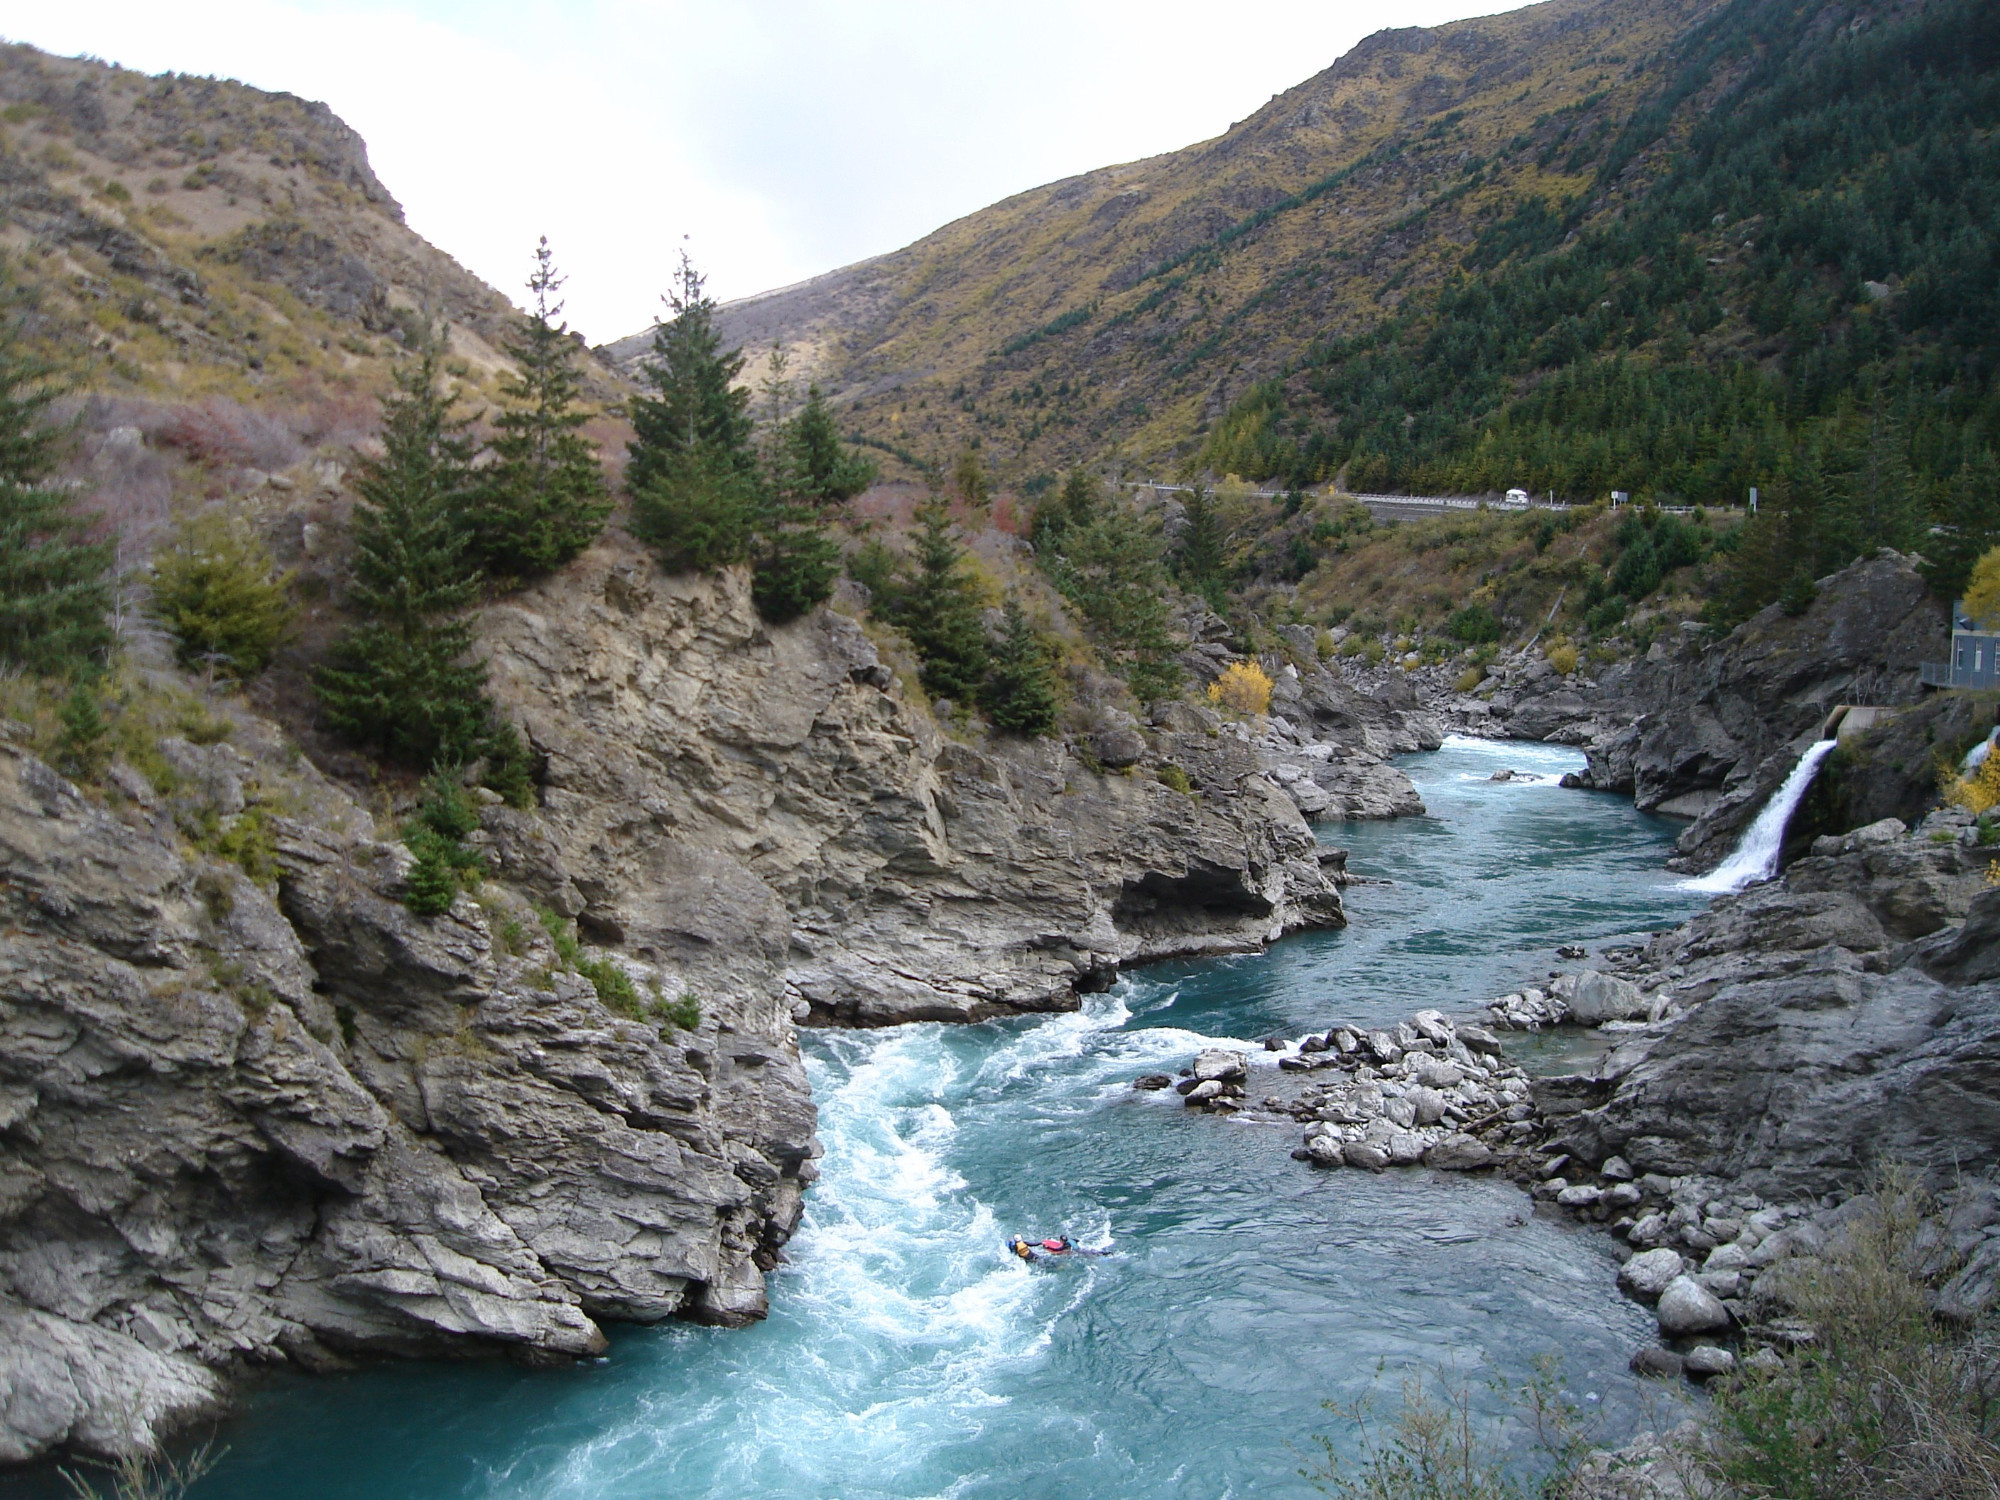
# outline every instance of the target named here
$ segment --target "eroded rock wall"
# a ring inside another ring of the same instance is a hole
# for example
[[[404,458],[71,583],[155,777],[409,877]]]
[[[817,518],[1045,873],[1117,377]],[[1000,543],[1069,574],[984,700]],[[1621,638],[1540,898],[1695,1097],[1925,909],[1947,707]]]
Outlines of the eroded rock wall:
[[[491,608],[483,624],[496,697],[527,732],[539,760],[539,807],[481,806],[485,883],[433,919],[401,904],[412,862],[379,790],[370,804],[322,777],[273,726],[231,707],[225,734],[162,741],[148,775],[117,761],[87,796],[28,751],[25,731],[0,731],[0,1462],[67,1446],[124,1453],[216,1407],[239,1364],[286,1361],[319,1369],[361,1354],[575,1357],[602,1347],[602,1320],[743,1322],[764,1312],[764,1283],[815,1175],[815,1116],[796,1041],[799,1020],[870,1024],[1062,1007],[1133,959],[1254,947],[1293,927],[1340,922],[1336,851],[1323,851],[1247,730],[1202,712],[1116,733],[1102,760],[1056,742],[962,743],[905,700],[859,625],[827,611],[777,630],[759,622],[743,576],[668,577],[630,544],[610,539],[560,577]],[[574,917],[590,961],[623,970],[632,994],[604,1001],[544,926]]]
[[[776,931],[793,1013],[802,1020],[868,1025],[1066,1007],[1118,965],[1151,957],[1253,948],[1293,928],[1341,922],[1340,901],[1310,830],[1245,730],[1193,712],[1105,735],[1096,769],[1059,741],[959,741],[904,699],[860,625],[830,610],[778,630],[760,623],[741,573],[666,576],[639,550],[612,539],[559,579],[492,609],[484,626],[495,691],[545,762],[544,809],[517,832],[495,828],[504,868],[606,940],[701,975],[728,970],[744,946]],[[1158,779],[1169,763],[1190,777],[1192,795]]]
[[[0,1458],[21,1459],[60,1443],[118,1452],[216,1405],[224,1390],[216,1372],[244,1360],[326,1365],[352,1353],[582,1355],[603,1347],[598,1318],[744,1320],[761,1312],[761,1273],[795,1222],[813,1148],[813,1114],[773,961],[762,1007],[711,990],[700,1028],[682,1032],[615,1015],[559,960],[528,905],[499,885],[422,921],[398,901],[409,854],[375,838],[371,818],[303,765],[261,760],[231,745],[166,744],[178,790],[169,798],[127,771],[110,806],[91,800],[17,745],[0,743],[0,849],[7,933],[0,950],[0,1321]],[[188,812],[260,820],[278,875],[265,883],[191,845]]]
[[[1983,883],[1989,857],[1974,843],[1912,834],[1891,823],[1821,842],[1824,851],[1795,862],[1782,879],[1718,901],[1710,912],[1656,940],[1632,973],[1670,1015],[1632,1036],[1589,1077],[1551,1081],[1548,1092],[1565,1148],[1587,1163],[1620,1156],[1636,1171],[1737,1181],[1773,1198],[1858,1188],[1871,1167],[1900,1160],[1946,1183],[1956,1172],[1992,1172],[2000,1160],[2000,892]]]
[[[1820,580],[1814,602],[1798,616],[1771,605],[1718,643],[1691,629],[1672,641],[1657,642],[1645,658],[1608,685],[1604,711],[1624,724],[1590,744],[1588,782],[1600,790],[1630,791],[1640,807],[1694,818],[1678,844],[1678,867],[1702,870],[1720,862],[1838,703],[1905,705],[1919,700],[1919,664],[1942,653],[1948,634],[1944,607],[1930,596],[1911,559],[1887,551]]]

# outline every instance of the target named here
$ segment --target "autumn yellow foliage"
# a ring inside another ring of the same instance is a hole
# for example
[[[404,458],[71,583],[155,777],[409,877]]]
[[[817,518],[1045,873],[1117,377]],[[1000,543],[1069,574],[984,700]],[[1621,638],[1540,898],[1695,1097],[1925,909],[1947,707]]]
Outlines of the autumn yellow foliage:
[[[2000,751],[1988,754],[1970,776],[1960,776],[1947,770],[1941,778],[1941,790],[1947,802],[1964,807],[1976,815],[1984,814],[2000,803]]]
[[[1973,568],[1963,600],[1964,612],[1982,628],[1990,629],[2000,626],[2000,547],[1995,547],[1982,555]]]
[[[1213,703],[1247,715],[1259,715],[1268,713],[1274,682],[1256,661],[1232,663],[1208,689],[1208,696]]]
[[[1579,663],[1579,655],[1575,647],[1565,639],[1559,639],[1548,646],[1545,657],[1559,675],[1568,676],[1575,671]]]

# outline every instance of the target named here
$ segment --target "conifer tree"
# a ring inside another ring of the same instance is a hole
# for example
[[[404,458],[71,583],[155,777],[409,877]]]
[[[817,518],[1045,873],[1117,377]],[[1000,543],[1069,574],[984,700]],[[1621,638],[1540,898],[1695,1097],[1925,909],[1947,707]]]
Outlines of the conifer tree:
[[[87,540],[88,520],[71,511],[71,495],[51,481],[71,435],[68,429],[49,420],[51,404],[60,393],[54,368],[21,350],[12,326],[0,331],[0,664],[45,674],[89,669],[112,644],[109,626],[111,543]]]
[[[1963,594],[1975,560],[2000,543],[2000,464],[1991,449],[1981,449],[1963,463],[1944,489],[1940,517],[1942,525],[1921,547],[1928,561],[1927,573],[1933,590],[1947,600]]]
[[[723,451],[703,443],[669,455],[645,486],[633,489],[631,529],[637,537],[652,544],[668,571],[707,570],[749,560],[766,502],[758,473],[739,466]]]
[[[596,447],[580,432],[589,414],[578,407],[582,382],[575,364],[576,346],[560,316],[564,305],[555,297],[564,281],[557,273],[546,237],[535,250],[535,270],[527,285],[534,303],[516,335],[504,343],[519,372],[502,383],[503,394],[512,404],[495,419],[496,435],[489,446],[495,461],[481,473],[465,514],[472,558],[492,577],[526,579],[554,570],[584,550],[598,536],[611,507]]]
[[[1081,467],[1068,474],[1060,491],[1037,509],[1033,534],[1039,567],[1081,616],[1113,665],[1143,700],[1169,696],[1180,688],[1181,672],[1174,662],[1161,543],[1156,529],[1147,525],[1128,503],[1107,496],[1101,483]]]
[[[151,591],[154,614],[175,638],[177,657],[184,666],[205,665],[243,679],[262,671],[291,630],[297,612],[287,595],[292,573],[279,569],[261,540],[241,517],[212,511],[183,518],[170,542],[156,553]]]
[[[479,575],[469,562],[458,516],[471,481],[471,444],[449,394],[440,389],[441,358],[432,342],[412,365],[396,373],[397,393],[383,405],[382,456],[367,462],[356,484],[362,498],[354,517],[354,575],[347,601],[360,622],[339,641],[316,679],[320,700],[330,723],[342,734],[404,763],[425,769],[440,761],[470,760],[481,752],[491,714],[483,693],[484,667],[463,662],[471,646],[471,628],[461,615],[477,594]]]
[[[633,398],[629,409],[636,436],[630,446],[626,482],[635,497],[667,475],[674,458],[697,448],[708,448],[733,466],[748,472],[754,465],[748,391],[734,386],[743,364],[740,351],[724,351],[714,323],[714,304],[705,291],[705,281],[683,251],[673,287],[666,296],[672,316],[655,328],[650,361],[643,367],[640,379],[653,393]]]
[[[916,565],[901,606],[901,624],[922,661],[921,682],[931,694],[964,703],[976,701],[987,667],[987,651],[982,621],[979,583],[966,565],[965,554],[955,538],[946,507],[935,498],[916,512],[920,528],[914,543]]]
[[[1226,609],[1227,539],[1213,500],[1205,488],[1197,484],[1188,494],[1185,503],[1185,523],[1176,551],[1177,570],[1183,583],[1204,598],[1220,614]]]
[[[1052,733],[1056,723],[1058,700],[1054,668],[1018,600],[1010,595],[1005,603],[1002,630],[991,651],[992,666],[985,688],[984,701],[995,728],[1028,736],[1040,736]]]
[[[782,453],[788,468],[789,489],[807,502],[823,507],[843,503],[867,488],[877,475],[876,465],[841,442],[831,413],[817,384],[809,385],[805,407],[785,426]]]

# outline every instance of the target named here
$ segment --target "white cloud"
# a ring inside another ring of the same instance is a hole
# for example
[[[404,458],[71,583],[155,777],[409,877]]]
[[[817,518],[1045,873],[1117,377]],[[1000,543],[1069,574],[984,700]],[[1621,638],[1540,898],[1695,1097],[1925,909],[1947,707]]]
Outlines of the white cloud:
[[[744,295],[896,247],[991,201],[1062,176],[1203,140],[1328,64],[1366,33],[1386,25],[1428,24],[1498,8],[1494,0],[1244,0],[1229,11],[1187,0],[1022,0],[982,7],[910,0],[492,0],[197,0],[168,8],[153,0],[69,0],[59,9],[0,0],[0,34],[62,53],[88,52],[135,68],[217,74],[326,101],[367,139],[377,173],[404,204],[412,226],[497,286],[517,292],[535,236],[547,232],[567,272],[571,320],[598,341],[636,329],[650,319],[684,234],[721,297]]]

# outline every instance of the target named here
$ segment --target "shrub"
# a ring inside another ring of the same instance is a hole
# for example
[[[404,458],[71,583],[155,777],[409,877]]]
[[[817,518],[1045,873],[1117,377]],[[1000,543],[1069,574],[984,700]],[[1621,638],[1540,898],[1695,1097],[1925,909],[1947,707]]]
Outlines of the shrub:
[[[500,795],[508,806],[523,810],[535,806],[534,759],[521,734],[509,723],[500,721],[495,724],[486,743],[482,784]]]
[[[226,1451],[217,1452],[208,1442],[179,1461],[167,1455],[130,1455],[115,1461],[85,1460],[88,1465],[103,1472],[110,1488],[101,1490],[97,1481],[69,1468],[57,1470],[71,1500],[181,1500],[220,1460]]]
[[[1484,681],[1486,674],[1483,666],[1474,665],[1468,668],[1456,679],[1455,688],[1459,693],[1471,693]]]
[[[700,1003],[691,995],[683,995],[679,1000],[669,1001],[656,992],[651,1008],[651,1014],[663,1022],[662,1033],[663,1038],[668,1028],[676,1028],[692,1032],[699,1027],[701,1019]]]
[[[1934,1316],[1925,1269],[1946,1274],[1956,1266],[1935,1251],[1943,1236],[1927,1199],[1906,1175],[1892,1169],[1879,1180],[1864,1213],[1849,1220],[1830,1254],[1797,1270],[1787,1280],[1788,1299],[1814,1329],[1817,1339],[1768,1373],[1749,1367],[1713,1387],[1709,1441],[1695,1455],[1712,1478],[1733,1493],[1797,1497],[1801,1500],[1871,1500],[1920,1495],[1938,1500],[1971,1500],[2000,1493],[2000,1412],[1993,1399],[2000,1363],[1988,1335],[1953,1330]]]
[[[624,969],[608,957],[578,958],[574,966],[580,975],[590,981],[600,1002],[613,1012],[635,1020],[643,1019],[646,1013],[635,985]]]
[[[1452,637],[1469,645],[1478,645],[1499,640],[1501,633],[1500,623],[1488,607],[1482,604],[1472,604],[1459,609],[1448,620],[1446,630]]]
[[[1964,807],[1976,815],[1983,815],[2000,803],[2000,752],[1989,753],[1970,776],[1962,776],[1948,766],[1940,772],[1940,790],[1948,804]]]
[[[77,683],[64,702],[58,714],[61,730],[57,745],[58,767],[64,774],[78,780],[91,780],[102,771],[107,758],[110,727],[103,714],[97,692],[89,684]]]
[[[1536,1436],[1538,1481],[1528,1481],[1519,1471],[1528,1464],[1510,1463],[1500,1425],[1476,1422],[1465,1382],[1446,1377],[1405,1376],[1402,1407],[1385,1435],[1380,1432],[1366,1401],[1347,1406],[1325,1401],[1325,1409],[1351,1423],[1359,1440],[1359,1462],[1345,1460],[1329,1437],[1314,1435],[1322,1460],[1299,1473],[1321,1493],[1352,1500],[1573,1500],[1591,1447],[1591,1423],[1564,1391],[1554,1355],[1537,1359],[1534,1374],[1518,1388],[1495,1382]]]
[[[1184,795],[1193,795],[1194,791],[1191,781],[1186,771],[1176,764],[1167,763],[1160,766],[1156,774],[1160,783]]]
[[[1559,639],[1550,644],[1545,652],[1546,658],[1553,669],[1560,675],[1567,676],[1575,672],[1579,663],[1579,654],[1574,646],[1566,640]]]
[[[1260,664],[1254,661],[1245,661],[1231,664],[1207,690],[1211,702],[1245,715],[1260,715],[1268,712],[1274,683]]]
[[[215,511],[183,519],[170,543],[156,556],[151,591],[154,614],[175,639],[177,656],[183,665],[218,664],[231,676],[250,677],[263,669],[290,631],[297,613],[286,595],[291,573],[280,573],[262,543],[240,521]]]

